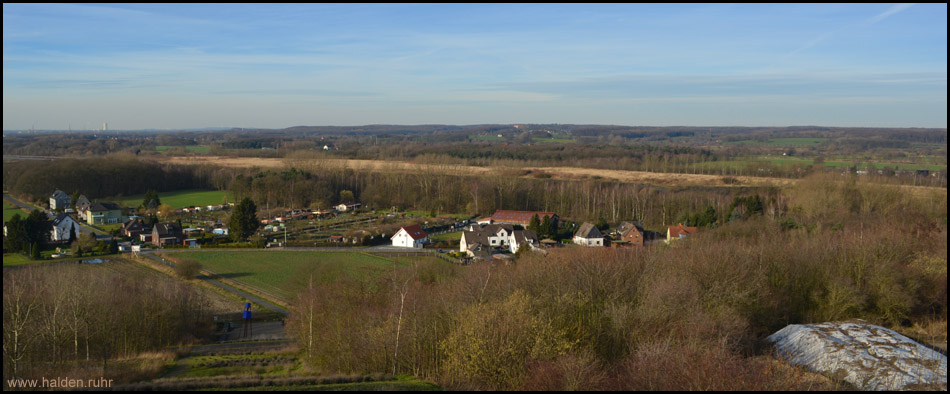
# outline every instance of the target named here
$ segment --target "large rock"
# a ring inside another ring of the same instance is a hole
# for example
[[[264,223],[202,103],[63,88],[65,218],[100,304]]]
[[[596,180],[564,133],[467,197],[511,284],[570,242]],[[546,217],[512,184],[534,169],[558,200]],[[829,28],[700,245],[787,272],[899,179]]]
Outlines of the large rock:
[[[894,331],[859,320],[816,324],[790,325],[768,337],[779,356],[784,358],[793,365],[803,365],[810,370],[843,380],[862,390],[947,389],[947,357],[943,354],[920,344]]]

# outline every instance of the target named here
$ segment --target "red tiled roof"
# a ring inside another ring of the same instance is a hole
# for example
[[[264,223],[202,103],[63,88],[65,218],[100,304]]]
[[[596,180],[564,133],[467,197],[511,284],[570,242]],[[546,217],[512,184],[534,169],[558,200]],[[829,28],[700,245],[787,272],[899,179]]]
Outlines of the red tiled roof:
[[[681,236],[679,235],[693,234],[698,231],[697,227],[687,227],[682,224],[675,226],[668,226],[669,234],[670,238],[677,238]]]
[[[427,233],[422,229],[420,225],[416,224],[418,225],[405,226],[400,229],[405,230],[413,240],[418,240],[427,237]]]
[[[543,220],[544,215],[552,218],[557,215],[552,212],[526,211],[497,210],[491,217],[492,220],[496,222],[507,223],[521,223],[526,224],[530,223],[531,217],[537,213],[539,220]]]

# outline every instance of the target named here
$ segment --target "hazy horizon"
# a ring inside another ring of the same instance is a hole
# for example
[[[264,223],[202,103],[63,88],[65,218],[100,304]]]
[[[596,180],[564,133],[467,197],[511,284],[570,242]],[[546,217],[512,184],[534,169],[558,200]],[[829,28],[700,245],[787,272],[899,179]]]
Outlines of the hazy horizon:
[[[3,130],[92,130],[107,123],[110,130],[174,130],[230,127],[272,129],[302,126],[533,124],[567,124],[708,127],[782,127],[795,126],[913,128],[946,128],[946,3],[942,4],[283,4],[273,5],[115,4],[3,4]]]

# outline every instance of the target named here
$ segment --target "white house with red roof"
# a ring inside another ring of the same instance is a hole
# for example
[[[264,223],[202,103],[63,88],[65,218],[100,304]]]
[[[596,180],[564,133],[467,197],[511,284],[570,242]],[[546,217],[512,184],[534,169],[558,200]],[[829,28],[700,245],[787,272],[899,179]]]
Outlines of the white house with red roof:
[[[392,238],[392,245],[397,247],[418,248],[422,248],[427,239],[427,233],[422,229],[420,225],[416,224],[417,225],[405,226],[401,227],[400,230],[395,233]]]

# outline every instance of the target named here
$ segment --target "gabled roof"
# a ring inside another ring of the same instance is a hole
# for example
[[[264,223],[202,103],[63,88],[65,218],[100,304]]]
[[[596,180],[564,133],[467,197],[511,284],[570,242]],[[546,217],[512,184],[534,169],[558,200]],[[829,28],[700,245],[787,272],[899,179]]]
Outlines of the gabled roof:
[[[117,210],[121,210],[120,206],[114,203],[106,202],[97,202],[92,205],[88,210],[93,212],[102,211]]]
[[[182,230],[180,225],[176,222],[170,222],[168,223],[162,223],[156,224],[153,229],[153,233],[157,232],[158,237],[169,236],[182,236]]]
[[[517,230],[512,233],[516,244],[526,244],[530,243],[535,244],[539,243],[537,235],[535,231],[531,230]]]
[[[74,220],[66,214],[64,213],[60,213],[52,220],[52,224],[53,226],[57,226],[61,223],[68,218],[70,220]]]
[[[399,230],[405,230],[408,234],[413,240],[417,240],[422,239],[427,237],[427,233],[417,224],[409,226],[404,226]]]
[[[603,238],[603,234],[599,230],[594,224],[588,222],[584,222],[574,236],[587,239],[596,238]]]
[[[140,220],[130,220],[122,224],[122,229],[127,230],[140,229],[144,228],[144,223]]]
[[[54,198],[58,199],[64,197],[68,197],[68,195],[64,192],[62,190],[56,189],[52,195],[51,198]]]
[[[462,236],[468,249],[471,250],[477,245],[490,245],[487,232],[471,231],[463,231]]]
[[[668,228],[669,236],[672,238],[678,238],[682,235],[693,234],[698,232],[697,227],[689,227],[685,226],[681,223],[676,226],[669,226]]]
[[[635,231],[641,234],[645,234],[645,232],[642,227],[642,226],[637,223],[626,221],[621,223],[618,229],[618,233],[619,233],[621,237],[626,237]]]

